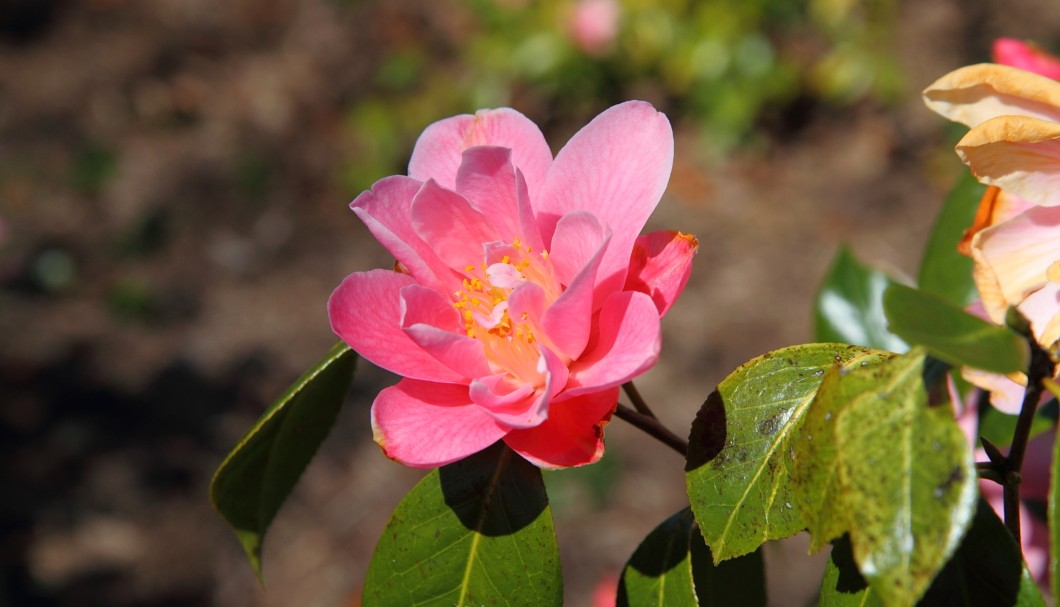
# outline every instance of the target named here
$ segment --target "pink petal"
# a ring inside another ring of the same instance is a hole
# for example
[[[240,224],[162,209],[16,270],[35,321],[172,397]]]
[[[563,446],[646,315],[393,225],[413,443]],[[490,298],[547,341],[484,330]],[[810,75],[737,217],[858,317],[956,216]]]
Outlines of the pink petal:
[[[976,258],[987,264],[995,276],[1002,295],[1009,305],[1017,305],[1030,294],[1044,286],[1047,281],[1047,271],[1053,262],[1060,259],[1060,207],[1036,207],[1028,210],[1015,218],[980,232],[973,240],[972,248]]]
[[[1035,44],[1012,38],[998,38],[993,45],[993,56],[996,63],[1007,65],[1041,75],[1056,80],[1060,80],[1060,57],[1055,56],[1043,50]]]
[[[467,383],[465,379],[422,349],[406,335],[401,326],[402,314],[400,293],[403,288],[415,284],[414,279],[407,275],[384,270],[350,273],[334,291],[328,302],[329,317],[333,331],[363,357],[376,365],[402,376],[420,380],[451,383]]]
[[[418,285],[411,285],[401,289],[401,326],[412,341],[426,352],[468,380],[487,375],[491,373],[482,342],[467,336],[458,313],[447,299],[437,292]]]
[[[694,236],[676,231],[657,231],[639,237],[634,246],[624,290],[633,290],[648,294],[655,303],[660,317],[664,315],[683,290],[691,273],[692,258],[698,252],[698,242]]]
[[[1038,341],[1043,347],[1048,348],[1060,338],[1060,281],[1056,282],[1050,281],[1040,289],[1029,295],[1018,307],[1021,313],[1030,321],[1033,333]],[[1060,267],[1060,259],[1058,265],[1053,267]]]
[[[458,194],[443,188],[432,180],[426,182],[412,203],[412,220],[415,230],[446,264],[461,273],[467,265],[477,266],[485,259],[483,244],[500,240],[500,236],[490,220]]]
[[[576,134],[558,154],[541,192],[533,201],[542,235],[547,243],[551,243],[556,224],[561,217],[572,211],[588,211],[613,232],[612,240],[602,262],[597,282],[602,293],[619,290],[624,282],[633,243],[664,192],[673,163],[673,134],[667,118],[646,102],[630,101],[613,107],[603,112]]]
[[[551,344],[568,359],[576,359],[582,354],[589,339],[592,325],[592,317],[594,302],[594,286],[600,264],[611,240],[605,236],[602,241],[596,239],[597,246],[591,257],[586,260],[578,273],[563,292],[547,309],[541,319],[541,326]],[[565,218],[560,223],[556,234],[562,234]],[[585,240],[593,241],[588,233]],[[597,232],[597,238],[603,236]]]
[[[590,213],[582,211],[574,211],[559,219],[552,240],[549,257],[557,277],[562,285],[568,286],[598,252],[609,234],[607,229]]]
[[[993,407],[1004,413],[1011,415],[1019,414],[1025,390],[1026,376],[1020,372],[1008,376],[991,373],[968,367],[961,367],[961,376],[971,384],[990,393],[990,402]],[[1013,378],[1020,378],[1023,383],[1019,383]]]
[[[512,152],[507,148],[488,146],[476,146],[464,151],[462,163],[456,177],[456,191],[485,216],[496,228],[500,240],[509,244],[517,239],[523,240],[523,227],[520,215],[519,189],[526,186],[517,179],[515,167],[511,163]],[[524,204],[525,210],[533,212],[528,205]],[[530,220],[530,225],[536,228],[534,221]]]
[[[496,146],[512,149],[512,163],[524,174],[531,196],[537,196],[552,162],[552,155],[547,143],[536,125],[519,112],[508,108],[491,110],[480,110],[474,115],[460,115],[436,122],[427,127],[417,141],[409,163],[409,175],[422,182],[432,178],[447,189],[455,189],[457,176],[464,150],[474,146]]]
[[[469,396],[476,403],[488,411],[508,411],[527,400],[534,392],[534,388],[531,384],[511,381],[511,376],[506,372],[482,377],[473,381],[470,385]],[[499,420],[507,425],[511,425],[505,420]]]
[[[985,191],[980,201],[973,223],[965,232],[957,248],[961,254],[972,257],[971,244],[972,240],[977,233],[985,229],[1008,220],[1022,213],[1035,205],[1014,194],[1005,191],[995,186],[990,186]]]
[[[527,319],[532,325],[540,326],[541,317],[544,315],[546,294],[541,286],[535,283],[527,281],[518,286],[509,296],[508,300],[510,316],[514,319],[522,318],[525,313]]]
[[[409,466],[421,468],[438,467],[461,459],[490,446],[508,432],[468,397],[467,387],[448,384],[437,384],[405,379],[396,385],[382,390],[373,403],[371,416],[374,438],[388,457]]]
[[[604,453],[604,429],[617,405],[618,387],[562,399],[551,402],[548,419],[537,427],[512,431],[504,439],[508,446],[532,463],[540,467],[553,469],[584,465],[597,462]]]
[[[361,194],[350,205],[355,214],[361,219],[372,234],[421,284],[433,287],[446,288],[456,280],[451,271],[413,229],[411,214],[412,201],[423,184],[406,177],[392,176],[374,183],[372,189]]]
[[[506,373],[485,377],[472,383],[470,387],[470,397],[504,426],[515,429],[536,427],[548,418],[550,400],[565,387],[568,376],[568,371],[565,365],[556,355],[546,348],[542,348],[542,356],[538,363],[538,373],[543,374],[545,379],[544,385],[535,390],[532,384],[519,382]]]
[[[460,332],[464,330],[460,315],[447,298],[437,291],[417,284],[413,284],[400,289],[400,326],[405,328],[418,324],[425,324],[448,332]]]
[[[597,333],[582,357],[570,366],[571,376],[567,394],[580,394],[622,384],[649,369],[657,362],[661,344],[660,322],[658,310],[650,297],[643,293],[626,291],[614,294],[606,301],[599,314]]]

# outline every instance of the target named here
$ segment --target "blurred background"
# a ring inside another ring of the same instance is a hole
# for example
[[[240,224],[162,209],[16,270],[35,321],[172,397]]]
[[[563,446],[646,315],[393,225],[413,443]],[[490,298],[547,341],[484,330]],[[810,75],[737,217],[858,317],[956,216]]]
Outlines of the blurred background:
[[[555,152],[591,116],[625,98],[647,99],[668,114],[676,130],[677,156],[670,188],[649,226],[695,233],[702,245],[688,289],[664,321],[663,361],[637,383],[667,424],[683,436],[705,396],[729,371],[760,352],[810,340],[812,295],[840,243],[899,277],[914,275],[920,249],[947,189],[962,169],[950,148],[959,132],[921,107],[919,90],[952,67],[988,59],[991,40],[1005,34],[1060,50],[1060,12],[1052,0],[302,0],[0,0],[0,606],[355,606],[370,554],[391,510],[421,474],[386,460],[372,442],[367,413],[374,394],[396,378],[364,363],[336,428],[272,527],[265,546],[266,591],[258,586],[235,538],[209,506],[206,491],[212,471],[270,401],[334,342],[325,314],[326,297],[347,273],[392,264],[346,206],[376,179],[403,171],[417,134],[434,120],[484,107],[512,106],[541,125]],[[610,584],[645,533],[685,504],[681,459],[617,419],[609,428],[608,456],[593,467],[547,474],[566,577],[567,605],[585,605],[600,582]],[[766,547],[772,605],[801,605],[813,600],[822,558],[807,558],[799,538]]]

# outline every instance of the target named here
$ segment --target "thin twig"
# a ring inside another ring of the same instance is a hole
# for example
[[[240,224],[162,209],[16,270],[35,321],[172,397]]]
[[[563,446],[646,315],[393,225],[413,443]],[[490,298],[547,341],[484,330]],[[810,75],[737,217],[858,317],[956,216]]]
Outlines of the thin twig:
[[[1004,506],[1005,523],[1019,545],[1021,538],[1021,529],[1019,509],[1020,488],[1022,477],[1021,473],[1031,429],[1039,402],[1044,390],[1044,380],[1052,378],[1055,372],[1055,364],[1048,353],[1037,342],[1029,333],[1026,338],[1032,352],[1027,374],[1027,385],[1012,442],[1003,470]]]
[[[688,443],[661,424],[657,418],[638,412],[619,402],[615,413],[617,417],[640,429],[678,452],[683,457],[687,455]]]
[[[650,408],[631,380],[621,385],[626,394],[630,399],[637,412],[650,417],[658,419],[657,417]]]

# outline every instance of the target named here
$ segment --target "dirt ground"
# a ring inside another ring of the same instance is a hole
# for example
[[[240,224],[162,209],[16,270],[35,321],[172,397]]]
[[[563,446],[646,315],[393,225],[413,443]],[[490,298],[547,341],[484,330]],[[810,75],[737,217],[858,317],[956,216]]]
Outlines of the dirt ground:
[[[424,36],[453,36],[449,2],[294,0],[0,0],[0,487],[0,606],[355,606],[371,551],[393,507],[420,475],[385,459],[371,440],[367,410],[376,391],[396,378],[363,363],[339,423],[269,532],[264,558],[267,591],[258,586],[235,539],[208,503],[206,489],[212,471],[273,397],[335,342],[324,313],[327,296],[348,272],[392,264],[346,206],[356,193],[334,179],[339,161],[350,162],[340,111],[364,90],[360,84],[387,48],[379,42],[394,28]],[[904,101],[890,108],[867,102],[842,110],[814,105],[794,127],[776,130],[763,148],[709,164],[678,116],[676,165],[670,188],[649,226],[693,232],[702,244],[689,286],[665,321],[662,361],[637,384],[668,425],[683,435],[705,396],[730,370],[766,350],[810,340],[812,294],[841,243],[899,277],[915,275],[917,259],[935,213],[960,167],[947,146],[954,133],[920,105],[918,90],[949,69],[988,57],[990,40],[1005,34],[1060,48],[1060,12],[1051,0],[925,0],[902,2],[892,43],[908,85]],[[616,574],[647,531],[685,504],[681,459],[617,420],[608,429],[608,455],[599,467],[547,474],[562,554],[568,605],[583,605],[600,579]],[[800,605],[812,600],[822,557],[806,558],[799,538],[766,547],[771,605]],[[557,149],[576,125],[549,123],[549,139]]]

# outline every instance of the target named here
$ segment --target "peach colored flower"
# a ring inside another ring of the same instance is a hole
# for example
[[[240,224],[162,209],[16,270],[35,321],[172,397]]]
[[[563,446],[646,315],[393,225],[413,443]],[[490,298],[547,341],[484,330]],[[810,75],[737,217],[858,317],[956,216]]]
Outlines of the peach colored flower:
[[[974,278],[981,298],[982,312],[994,322],[1001,323],[1008,307],[1017,307],[1030,321],[1036,339],[1047,348],[1060,338],[1060,81],[1004,65],[982,64],[958,69],[938,80],[923,92],[928,108],[972,128],[957,144],[957,153],[981,182],[991,185],[962,247],[975,261]],[[991,391],[994,404],[1008,413],[1018,409],[1026,379],[1022,373],[1001,378],[973,370],[964,371],[968,380]]]
[[[500,440],[539,467],[568,467],[595,462],[603,454],[603,430],[615,409],[620,385],[655,365],[660,350],[660,318],[683,289],[698,242],[675,231],[637,236],[666,188],[673,161],[673,138],[669,120],[646,102],[625,102],[602,113],[574,136],[554,159],[538,127],[512,109],[487,110],[443,120],[428,127],[416,142],[407,176],[383,178],[350,204],[369,230],[396,258],[395,270],[357,271],[346,278],[328,301],[332,329],[364,358],[405,378],[378,394],[371,411],[375,439],[390,458],[414,467],[433,467],[459,460]]]

